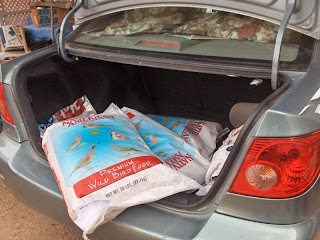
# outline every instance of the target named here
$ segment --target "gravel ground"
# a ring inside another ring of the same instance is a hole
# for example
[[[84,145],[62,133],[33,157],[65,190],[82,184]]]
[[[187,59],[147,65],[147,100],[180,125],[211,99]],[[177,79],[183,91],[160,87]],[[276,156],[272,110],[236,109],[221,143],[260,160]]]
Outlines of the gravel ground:
[[[0,181],[0,240],[8,240],[12,239],[25,240],[77,240],[82,239],[81,234],[75,232],[55,221],[27,207],[23,204],[14,198],[12,194],[8,190],[1,179]]]

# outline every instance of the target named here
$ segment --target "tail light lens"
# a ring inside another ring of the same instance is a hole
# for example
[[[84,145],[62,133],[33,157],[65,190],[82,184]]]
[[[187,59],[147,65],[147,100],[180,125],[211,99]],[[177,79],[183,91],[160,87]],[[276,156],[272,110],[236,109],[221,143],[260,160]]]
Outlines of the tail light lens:
[[[8,109],[3,93],[3,85],[4,84],[0,83],[0,109],[1,117],[7,121],[12,124],[14,124],[13,120]]]
[[[247,153],[234,181],[230,187],[229,192],[239,194],[267,198],[287,198],[296,196],[302,194],[310,188],[318,176],[320,168],[320,131],[303,136],[286,138],[255,138]]]

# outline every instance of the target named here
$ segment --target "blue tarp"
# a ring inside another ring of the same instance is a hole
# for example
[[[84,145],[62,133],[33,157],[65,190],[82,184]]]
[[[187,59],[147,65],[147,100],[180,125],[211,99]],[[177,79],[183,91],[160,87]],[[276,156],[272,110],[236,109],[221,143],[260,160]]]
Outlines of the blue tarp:
[[[32,24],[32,20],[30,16],[27,21],[27,25],[24,26],[24,27],[26,38],[28,45],[35,41],[45,38],[50,38],[51,40],[51,27],[50,25],[46,26],[38,27],[36,25]],[[73,24],[71,23],[67,23],[66,30],[66,35],[70,34],[72,32],[72,28]],[[54,24],[54,37],[55,42],[57,39],[57,32],[60,27],[60,24],[56,24],[55,26]]]

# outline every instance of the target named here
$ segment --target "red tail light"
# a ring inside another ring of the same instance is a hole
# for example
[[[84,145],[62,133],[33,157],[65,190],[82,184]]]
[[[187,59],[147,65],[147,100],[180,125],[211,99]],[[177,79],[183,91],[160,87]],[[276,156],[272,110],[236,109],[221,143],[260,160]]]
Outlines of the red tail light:
[[[0,83],[0,109],[1,117],[7,121],[12,124],[14,124],[13,120],[8,109],[3,93],[3,85],[4,84]]]
[[[320,168],[320,131],[303,136],[286,138],[255,138],[247,153],[234,181],[230,187],[229,192],[245,195],[267,198],[287,198],[296,196],[302,194],[310,188],[318,176]]]

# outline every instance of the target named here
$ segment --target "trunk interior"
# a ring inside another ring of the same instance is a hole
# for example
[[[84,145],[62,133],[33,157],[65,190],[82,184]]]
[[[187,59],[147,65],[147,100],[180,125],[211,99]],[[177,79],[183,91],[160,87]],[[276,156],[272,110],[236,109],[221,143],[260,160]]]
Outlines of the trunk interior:
[[[121,64],[83,58],[75,63],[66,63],[62,59],[55,57],[42,62],[35,67],[27,69],[21,74],[26,80],[30,103],[37,123],[46,123],[49,117],[58,110],[70,104],[77,98],[86,95],[98,113],[103,112],[112,101],[120,107],[126,106],[145,113],[192,118],[219,122],[226,127],[232,128],[229,119],[229,112],[233,105],[239,102],[248,102],[259,103],[273,92],[270,85],[270,81],[266,80],[258,86],[250,85],[253,78],[236,77],[161,69]]]
[[[103,112],[112,101],[120,107],[126,106],[147,114],[153,114],[191,118],[219,122],[224,127],[233,128],[229,119],[229,111],[237,102],[246,102],[259,103],[273,92],[269,80],[265,80],[259,86],[249,85],[253,78],[237,77],[181,71],[129,65],[83,58],[73,63],[68,63],[56,56],[47,59],[32,67],[23,69],[19,75],[20,86],[28,95],[20,97],[28,102],[24,105],[34,114],[28,113],[28,128],[32,128],[32,140],[38,151],[42,153],[40,136],[37,132],[37,123],[46,123],[50,116],[60,109],[72,103],[76,98],[86,95],[98,113]],[[171,200],[185,204],[196,201],[198,197],[193,194],[179,194],[178,200]]]

